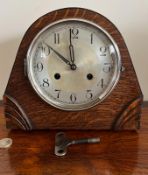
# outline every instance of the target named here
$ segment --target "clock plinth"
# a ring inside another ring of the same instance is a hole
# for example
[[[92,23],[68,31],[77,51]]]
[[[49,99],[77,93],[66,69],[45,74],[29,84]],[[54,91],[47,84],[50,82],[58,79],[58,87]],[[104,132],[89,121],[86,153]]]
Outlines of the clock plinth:
[[[4,96],[5,112],[7,128],[16,129],[20,128],[25,130],[42,129],[80,129],[84,130],[88,129],[113,130],[137,130],[140,126],[141,105],[143,100],[141,90],[131,60],[128,50],[122,37],[120,33],[114,25],[107,19],[101,15],[95,12],[89,10],[78,8],[66,8],[49,13],[40,18],[29,28],[24,37],[20,45],[13,68],[8,83]],[[32,41],[35,37],[42,29],[50,24],[59,20],[66,19],[71,19],[71,18],[87,20],[94,23],[102,28],[109,33],[116,43],[120,51],[122,66],[126,69],[121,72],[119,80],[116,86],[107,98],[106,98],[100,103],[93,107],[89,109],[78,111],[64,111],[56,108],[48,104],[41,99],[32,88],[27,76],[25,76],[24,71],[24,59],[26,58],[27,52]]]

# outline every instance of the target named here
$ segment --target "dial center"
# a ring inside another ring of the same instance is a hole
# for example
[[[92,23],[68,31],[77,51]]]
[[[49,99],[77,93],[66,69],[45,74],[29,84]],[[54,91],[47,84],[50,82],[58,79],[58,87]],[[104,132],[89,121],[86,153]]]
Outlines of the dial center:
[[[77,68],[78,67],[74,64],[71,65],[71,70],[76,70]]]

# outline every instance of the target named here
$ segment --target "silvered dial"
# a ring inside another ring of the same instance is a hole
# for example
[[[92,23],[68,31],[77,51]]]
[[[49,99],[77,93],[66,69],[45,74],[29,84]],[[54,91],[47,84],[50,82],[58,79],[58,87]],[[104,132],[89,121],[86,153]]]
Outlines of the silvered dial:
[[[94,24],[87,21],[83,21],[76,19],[68,19],[70,20],[59,21],[53,24],[48,26],[41,31],[35,38],[32,43],[28,51],[27,56],[27,60],[28,76],[32,86],[40,97],[48,103],[58,108],[65,110],[80,110],[89,108],[95,105],[100,102],[108,96],[117,83],[120,73],[120,56],[119,51],[117,46],[111,37],[108,33],[98,26]]]

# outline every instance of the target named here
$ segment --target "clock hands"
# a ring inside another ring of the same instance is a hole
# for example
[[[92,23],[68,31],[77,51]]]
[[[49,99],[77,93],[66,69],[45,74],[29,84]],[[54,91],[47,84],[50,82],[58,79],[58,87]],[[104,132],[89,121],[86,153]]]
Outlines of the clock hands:
[[[70,57],[72,64],[71,63],[71,68],[72,70],[76,70],[76,65],[74,63],[75,61],[74,48],[72,44],[71,30],[70,28],[69,32],[70,30],[70,38],[69,36],[70,42],[69,49],[70,53]]]
[[[62,61],[63,61],[68,65],[69,65],[72,70],[76,70],[76,65],[74,63],[75,59],[74,58],[74,52],[73,45],[71,43],[71,35],[70,37],[70,47],[69,45],[70,54],[71,62],[62,55],[57,51],[49,45],[48,44],[44,42],[44,44],[54,52],[58,57],[62,59]],[[71,34],[71,31],[70,32]]]
[[[58,52],[49,45],[48,44],[44,42],[45,45],[49,48],[60,58],[68,65],[72,66],[72,65],[69,60],[68,60]]]

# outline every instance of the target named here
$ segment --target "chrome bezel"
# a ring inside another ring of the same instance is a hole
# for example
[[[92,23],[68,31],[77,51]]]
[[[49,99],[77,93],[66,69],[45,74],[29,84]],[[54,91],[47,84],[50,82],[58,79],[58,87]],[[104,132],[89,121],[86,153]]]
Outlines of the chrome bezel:
[[[121,57],[119,49],[117,45],[117,44],[109,33],[104,29],[100,26],[90,21],[82,19],[76,18],[69,18],[65,19],[59,20],[50,24],[41,30],[36,36],[33,40],[29,47],[27,54],[27,72],[29,80],[32,86],[35,91],[41,98],[42,99],[49,104],[59,109],[69,111],[78,111],[88,109],[102,102],[113,90],[117,84],[120,76],[121,62]],[[52,26],[62,22],[66,22],[67,21],[78,21],[82,22],[87,23],[90,25],[92,25],[102,31],[109,39],[114,47],[116,51],[116,70],[109,85],[103,93],[99,97],[92,101],[88,103],[82,104],[70,104],[59,102],[51,98],[47,97],[46,96],[41,89],[39,85],[37,85],[37,84],[34,77],[33,76],[33,72],[31,64],[31,59],[30,54],[32,50],[34,45],[35,45],[36,41],[40,36],[45,31]]]

